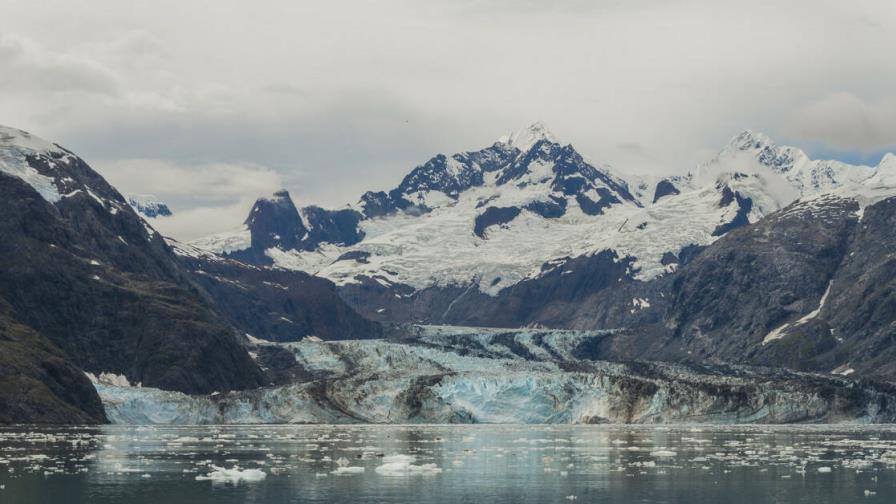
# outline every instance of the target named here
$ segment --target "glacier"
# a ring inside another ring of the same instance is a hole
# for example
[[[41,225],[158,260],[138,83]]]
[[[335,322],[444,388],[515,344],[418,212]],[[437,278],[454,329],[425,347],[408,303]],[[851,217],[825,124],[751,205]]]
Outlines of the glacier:
[[[120,424],[254,424],[433,423],[558,424],[611,423],[875,423],[896,421],[896,408],[889,385],[853,381],[845,377],[736,366],[695,366],[650,362],[615,363],[588,359],[587,352],[609,333],[599,332],[528,329],[509,330],[416,325],[408,332],[377,340],[318,341],[315,337],[292,343],[253,342],[257,356],[267,350],[291,353],[303,379],[256,389],[197,396],[124,384],[111,380],[94,382],[111,421]]]

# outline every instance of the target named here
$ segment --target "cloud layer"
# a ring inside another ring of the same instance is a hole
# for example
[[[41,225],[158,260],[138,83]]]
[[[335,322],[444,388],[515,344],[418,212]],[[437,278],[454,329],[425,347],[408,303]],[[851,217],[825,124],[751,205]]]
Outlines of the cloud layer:
[[[810,141],[818,142],[842,151],[873,152],[893,147],[896,143],[896,95],[869,102],[852,93],[838,92],[829,95],[798,110],[789,124],[790,130],[795,137]]]
[[[303,202],[337,205],[353,201],[363,190],[393,187],[404,173],[434,154],[482,147],[509,130],[540,120],[589,157],[628,172],[680,172],[701,161],[741,128],[761,129],[778,140],[827,151],[871,152],[895,147],[896,66],[890,62],[896,42],[896,11],[889,0],[842,2],[826,0],[768,1],[650,0],[618,2],[556,1],[405,0],[318,2],[275,1],[202,3],[167,0],[148,2],[47,0],[4,7],[0,25],[0,122],[29,130],[74,149],[125,191],[158,193],[181,213],[231,207],[276,183],[284,185]],[[209,230],[238,224],[224,211],[203,217]],[[217,187],[200,182],[217,168],[229,182]],[[241,169],[258,176],[262,183],[240,177]],[[182,170],[177,178],[169,178],[172,167]]]

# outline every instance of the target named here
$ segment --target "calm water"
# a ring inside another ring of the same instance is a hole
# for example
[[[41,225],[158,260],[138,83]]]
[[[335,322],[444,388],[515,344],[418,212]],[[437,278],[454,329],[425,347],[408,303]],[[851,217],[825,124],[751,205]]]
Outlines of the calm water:
[[[0,431],[0,503],[293,503],[320,502],[387,503],[391,502],[506,503],[630,502],[645,503],[873,502],[896,503],[896,428],[539,426],[224,426],[220,427],[114,427],[61,429],[7,428]]]

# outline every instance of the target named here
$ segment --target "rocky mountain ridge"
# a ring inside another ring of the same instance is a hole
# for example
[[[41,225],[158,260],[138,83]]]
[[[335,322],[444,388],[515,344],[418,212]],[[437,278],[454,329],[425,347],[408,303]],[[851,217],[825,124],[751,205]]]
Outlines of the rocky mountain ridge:
[[[853,166],[834,161],[814,161],[797,148],[776,145],[767,136],[747,130],[736,136],[714,158],[683,175],[663,178],[622,177],[611,167],[589,163],[570,146],[559,143],[543,124],[536,123],[482,150],[434,158],[412,170],[394,190],[364,194],[356,207],[339,210],[347,214],[340,240],[310,239],[310,230],[299,246],[264,239],[265,231],[247,225],[240,231],[193,242],[197,247],[282,268],[305,271],[335,281],[345,299],[368,318],[385,321],[516,326],[543,322],[561,327],[580,327],[588,316],[574,306],[597,306],[593,325],[617,322],[630,326],[626,312],[641,312],[647,296],[658,289],[641,285],[674,272],[698,251],[735,229],[753,223],[797,200],[841,188],[865,186],[887,167],[889,156],[877,167]],[[606,299],[607,279],[626,285],[628,299]],[[304,208],[293,222],[310,223]],[[545,308],[545,304],[557,304],[558,295],[566,307]]]

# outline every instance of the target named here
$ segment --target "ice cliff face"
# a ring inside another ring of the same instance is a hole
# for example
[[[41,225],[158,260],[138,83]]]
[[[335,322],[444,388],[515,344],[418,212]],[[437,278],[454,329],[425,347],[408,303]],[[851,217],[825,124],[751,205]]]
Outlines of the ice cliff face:
[[[414,332],[391,340],[324,342],[307,339],[299,343],[279,344],[262,343],[253,351],[261,364],[298,378],[294,383],[249,391],[197,396],[133,387],[96,384],[111,421],[118,423],[595,423],[607,422],[642,423],[683,422],[731,423],[834,422],[882,422],[896,419],[896,405],[891,398],[891,386],[853,383],[844,378],[745,368],[690,367],[652,363],[615,364],[587,359],[588,348],[608,334],[588,332],[531,330],[480,330],[446,327],[417,327]]]

